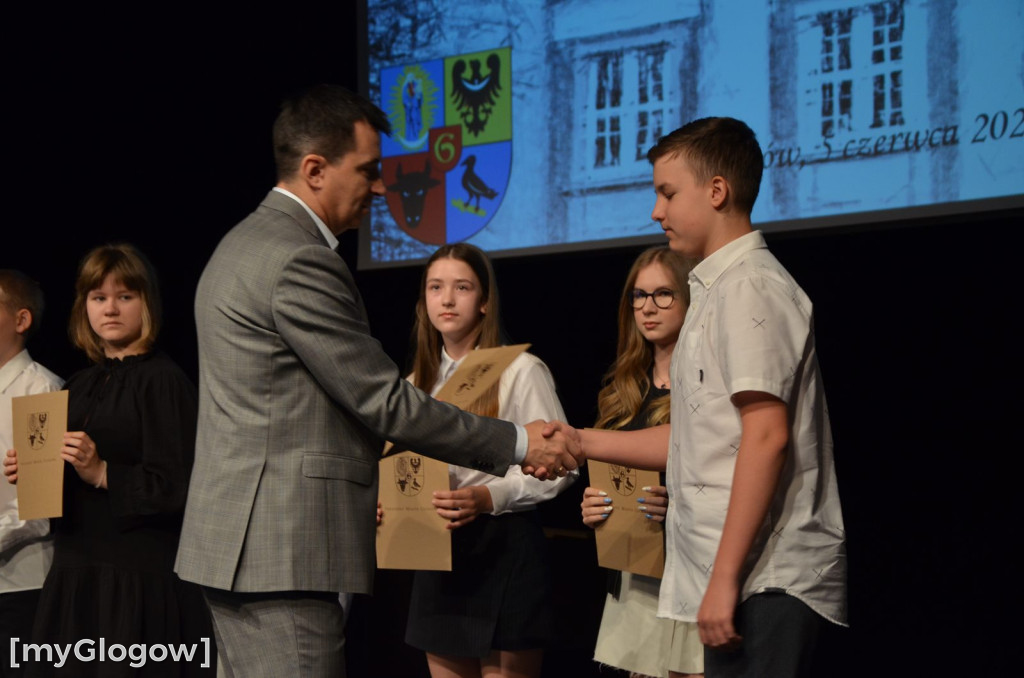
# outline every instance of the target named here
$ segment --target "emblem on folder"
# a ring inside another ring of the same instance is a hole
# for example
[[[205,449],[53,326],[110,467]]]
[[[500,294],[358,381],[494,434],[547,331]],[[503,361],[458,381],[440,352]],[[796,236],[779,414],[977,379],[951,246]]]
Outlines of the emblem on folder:
[[[48,412],[38,412],[29,415],[29,438],[32,449],[39,449],[43,447],[49,434],[48,425]]]
[[[625,496],[630,496],[636,491],[636,473],[635,469],[624,466],[616,465],[609,465],[609,475],[614,488],[621,494]]]
[[[424,471],[421,457],[411,457],[399,456],[394,459],[394,475],[396,484],[403,495],[412,496],[418,495],[424,485]]]

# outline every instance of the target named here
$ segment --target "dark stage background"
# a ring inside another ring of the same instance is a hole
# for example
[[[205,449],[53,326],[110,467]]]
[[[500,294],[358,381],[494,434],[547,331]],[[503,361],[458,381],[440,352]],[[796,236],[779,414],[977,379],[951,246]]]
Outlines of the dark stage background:
[[[851,629],[830,634],[821,649],[837,667],[825,676],[1008,675],[1016,632],[1010,612],[1021,604],[1009,547],[1020,534],[1013,468],[1021,447],[1013,428],[1019,414],[1017,346],[1020,308],[1017,242],[1024,215],[1020,210],[770,237],[770,246],[815,301],[819,352],[830,401],[840,487],[849,537]],[[65,339],[76,262],[91,246],[126,239],[146,251],[160,272],[166,310],[162,346],[194,377],[197,371],[192,299],[201,269],[223,233],[253,209],[274,181],[269,131],[281,96],[295,88],[324,80],[357,87],[355,9],[340,3],[299,21],[282,10],[255,21],[217,21],[202,13],[149,9],[150,14],[108,17],[88,12],[11,17],[4,29],[7,206],[0,229],[0,267],[19,267],[43,282],[49,305],[41,331],[30,347],[35,358],[64,376],[86,364]],[[600,378],[615,353],[615,304],[628,267],[641,247],[495,261],[507,327],[515,341],[529,341],[554,374],[569,418],[578,427],[592,424]],[[590,658],[603,600],[604,574],[596,565],[592,537],[577,519],[582,483],[542,509],[557,563],[558,639],[546,658],[545,676],[598,676]],[[409,573],[383,570],[374,597],[359,598],[350,622],[348,653],[353,676],[425,676],[425,660],[402,642]],[[356,273],[376,335],[390,355],[404,364],[420,272],[416,267]],[[355,267],[356,234],[343,235],[343,256]]]

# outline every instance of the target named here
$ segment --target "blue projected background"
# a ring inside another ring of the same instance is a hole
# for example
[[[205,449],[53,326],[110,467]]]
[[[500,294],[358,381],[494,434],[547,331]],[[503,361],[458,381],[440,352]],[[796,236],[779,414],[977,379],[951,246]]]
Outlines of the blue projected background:
[[[755,130],[765,153],[765,175],[752,219],[765,232],[1024,206],[1024,0],[884,0],[880,2],[785,0],[769,3],[649,0],[642,9],[619,0],[431,0],[367,0],[368,93],[389,115],[395,131],[382,145],[387,199],[377,202],[359,239],[361,268],[420,262],[441,243],[467,240],[497,256],[539,251],[592,248],[658,238],[662,231],[649,217],[654,199],[646,153],[658,137],[697,117],[723,114],[743,119]]]

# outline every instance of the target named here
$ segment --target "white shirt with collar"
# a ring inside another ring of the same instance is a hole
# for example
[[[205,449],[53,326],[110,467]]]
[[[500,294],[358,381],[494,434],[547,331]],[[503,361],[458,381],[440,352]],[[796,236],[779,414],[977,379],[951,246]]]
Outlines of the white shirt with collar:
[[[336,250],[340,242],[322,220],[302,199],[285,189],[276,186],[271,189],[291,198],[300,204],[311,217],[330,248]],[[528,435],[524,427],[517,422],[513,422],[516,426],[517,437],[514,458],[518,464],[525,459],[528,449]]]
[[[730,396],[745,390],[771,394],[786,403],[791,428],[786,460],[768,516],[750,551],[740,595],[741,602],[757,592],[778,591],[793,595],[829,621],[845,625],[847,617],[845,535],[834,468],[832,439],[823,385],[816,356],[811,301],[769,250],[760,232],[754,231],[727,244],[697,265],[690,274],[691,303],[672,358],[671,439],[667,471],[670,501],[666,525],[667,557],[659,604],[659,616],[695,622],[715,559],[730,498],[733,474],[742,431],[740,416]]]
[[[49,519],[25,521],[19,520],[16,486],[7,483],[5,478],[0,478],[0,594],[41,588],[52,559],[53,544],[49,534]],[[13,448],[12,398],[58,390],[63,386],[63,381],[50,371],[32,360],[27,350],[23,350],[0,368],[0,454],[6,455],[6,450]]]
[[[565,415],[557,395],[553,379],[546,365],[534,355],[523,351],[501,374],[499,381],[499,405],[498,418],[518,424],[524,424],[539,419],[565,421]],[[578,471],[573,471],[560,479],[542,481],[524,474],[518,465],[510,466],[505,476],[501,477],[455,465],[449,465],[450,488],[454,489],[476,485],[487,485],[493,504],[492,515],[528,510],[540,503],[556,496],[570,486],[578,476]],[[442,348],[438,379],[430,393],[435,396],[453,374],[463,359],[453,360]]]

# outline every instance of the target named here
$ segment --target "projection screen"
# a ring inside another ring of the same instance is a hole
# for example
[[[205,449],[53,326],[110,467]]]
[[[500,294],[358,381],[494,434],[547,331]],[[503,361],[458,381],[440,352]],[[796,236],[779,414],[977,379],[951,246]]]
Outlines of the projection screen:
[[[369,268],[419,263],[441,244],[466,240],[496,256],[605,247],[660,240],[662,230],[649,218],[654,196],[646,153],[658,138],[694,118],[723,115],[741,118],[755,130],[765,153],[764,177],[752,220],[766,232],[879,222],[897,223],[926,216],[1020,207],[1024,196],[1024,0],[776,0],[772,2],[651,0],[641,3],[604,0],[365,0],[365,92],[388,113],[394,132],[382,140],[382,171],[387,196],[377,201],[360,236],[359,267]]]

